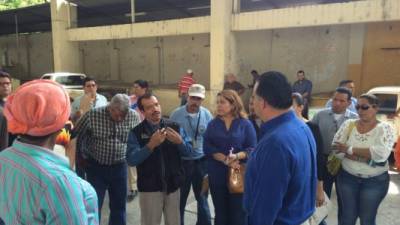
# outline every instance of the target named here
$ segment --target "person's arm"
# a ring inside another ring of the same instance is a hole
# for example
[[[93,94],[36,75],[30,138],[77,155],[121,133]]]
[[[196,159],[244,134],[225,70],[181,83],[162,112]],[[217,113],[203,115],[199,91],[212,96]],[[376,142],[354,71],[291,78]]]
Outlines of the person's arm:
[[[38,209],[45,218],[44,219],[46,225],[58,224],[73,225],[92,225],[99,224],[98,205],[98,199],[95,190],[86,182],[80,179],[61,175],[52,179],[52,183],[40,194]]]
[[[90,129],[90,113],[85,113],[81,118],[76,124],[73,130],[72,129],[71,140],[75,138],[79,135],[87,135],[87,134]]]
[[[291,178],[291,173],[290,156],[286,154],[286,151],[282,149],[282,144],[271,143],[267,146],[269,151],[263,151],[262,154],[258,155],[258,161],[253,161],[258,165],[254,166],[258,169],[257,177],[252,177],[256,186],[252,188],[251,196],[257,196],[250,199],[253,201],[249,203],[248,215],[250,224],[274,224],[276,220],[277,216],[283,205],[285,197]]]
[[[173,143],[176,144],[180,154],[183,156],[190,156],[193,152],[194,151],[191,143],[191,138],[186,134],[185,130],[181,127],[179,127],[179,133],[175,131],[175,130],[171,128],[167,128],[167,139]]]
[[[326,163],[324,159],[325,159],[323,152],[323,145],[322,136],[319,129],[318,125],[314,124],[311,125],[312,129],[311,130],[316,143],[317,157],[317,176],[319,181],[322,181],[323,179],[324,174],[326,174]]]
[[[384,125],[377,127],[377,135],[370,138],[375,138],[374,143],[368,148],[357,148],[343,144],[338,146],[338,150],[349,155],[349,159],[357,160],[358,158],[362,158],[368,160],[372,160],[375,162],[385,162],[388,158],[392,150],[395,141],[395,137],[393,128],[389,124],[384,124]]]
[[[151,149],[146,145],[142,147],[140,145],[133,130],[132,129],[129,133],[128,137],[127,150],[126,160],[129,166],[136,166],[140,164],[152,154],[153,149]]]
[[[325,196],[323,188],[323,184],[324,174],[326,174],[326,163],[327,163],[323,154],[323,145],[322,138],[318,125],[314,124],[311,124],[310,128],[311,128],[312,133],[316,143],[317,155],[317,176],[318,180],[316,198],[316,206],[319,207],[323,204],[325,200]]]

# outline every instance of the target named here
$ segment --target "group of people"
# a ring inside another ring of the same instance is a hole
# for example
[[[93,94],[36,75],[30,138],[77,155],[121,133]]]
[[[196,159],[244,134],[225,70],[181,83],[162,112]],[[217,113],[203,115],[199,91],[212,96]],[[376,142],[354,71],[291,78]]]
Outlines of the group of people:
[[[299,71],[296,83],[292,86],[281,72],[272,71],[260,75],[254,70],[253,82],[249,87],[252,91],[248,116],[239,92],[228,88],[218,93],[214,116],[202,103],[206,97],[205,87],[193,80],[193,71],[189,70],[179,84],[179,95],[182,105],[175,109],[168,118],[162,117],[162,105],[145,80],[134,81],[132,96],[117,93],[109,102],[97,92],[97,82],[91,78],[85,78],[83,86],[85,94],[71,102],[68,95],[60,84],[47,80],[36,80],[25,83],[11,94],[11,77],[6,73],[0,72],[0,114],[1,126],[9,131],[0,130],[3,150],[0,154],[0,218],[7,224],[99,224],[105,193],[108,192],[110,210],[109,225],[126,224],[126,201],[138,196],[142,225],[159,225],[163,216],[166,225],[183,225],[186,203],[191,188],[197,202],[197,225],[212,225],[210,209],[207,199],[210,192],[215,211],[214,225],[229,225],[310,224],[313,213],[327,201],[335,182],[338,202],[338,221],[340,225],[354,225],[359,217],[362,225],[374,224],[378,207],[388,191],[389,178],[387,160],[395,140],[393,129],[386,123],[376,119],[379,101],[375,96],[364,94],[354,100],[351,89],[355,84],[351,81],[342,81],[325,108],[308,121],[306,108],[310,100],[312,83],[304,77],[304,71]],[[57,137],[69,119],[74,123],[70,142],[65,146],[69,160],[52,152]],[[228,176],[230,169],[245,168],[244,192],[230,192]],[[331,155],[340,158],[341,168],[336,175],[326,169]],[[4,145],[8,133],[19,136],[12,142]]]

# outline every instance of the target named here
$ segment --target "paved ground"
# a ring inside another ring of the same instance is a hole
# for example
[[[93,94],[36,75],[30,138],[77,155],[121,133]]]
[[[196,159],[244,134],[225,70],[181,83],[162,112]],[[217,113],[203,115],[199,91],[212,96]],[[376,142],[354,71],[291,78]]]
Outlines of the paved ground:
[[[399,225],[400,223],[399,208],[400,210],[400,175],[396,172],[390,171],[391,177],[390,187],[388,194],[381,205],[378,214],[377,220],[377,224],[382,225]],[[127,215],[128,225],[140,225],[140,214],[138,204],[138,199],[135,200],[127,204]],[[185,218],[186,225],[196,225],[196,203],[193,195],[190,195],[186,209]],[[337,225],[337,213],[336,196],[334,193],[332,197],[333,206],[327,220],[328,225]],[[108,200],[105,200],[105,204],[102,211],[103,218],[101,224],[106,225],[108,220]],[[209,198],[210,205],[212,208],[211,196]]]

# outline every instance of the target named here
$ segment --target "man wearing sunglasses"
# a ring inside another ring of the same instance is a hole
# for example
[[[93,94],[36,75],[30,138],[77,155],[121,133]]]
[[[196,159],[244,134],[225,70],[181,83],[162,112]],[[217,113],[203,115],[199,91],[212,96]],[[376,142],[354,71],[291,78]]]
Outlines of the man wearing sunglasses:
[[[358,118],[357,114],[349,110],[348,108],[351,103],[352,92],[348,88],[338,87],[332,97],[332,104],[331,108],[327,108],[320,111],[313,117],[312,122],[318,125],[321,133],[323,144],[323,155],[321,161],[326,165],[327,160],[329,155],[331,151],[331,147],[334,136],[340,127],[346,120]],[[331,191],[336,178],[337,177],[333,176],[326,171],[324,171],[323,185],[325,193],[327,194],[330,199],[331,196]]]

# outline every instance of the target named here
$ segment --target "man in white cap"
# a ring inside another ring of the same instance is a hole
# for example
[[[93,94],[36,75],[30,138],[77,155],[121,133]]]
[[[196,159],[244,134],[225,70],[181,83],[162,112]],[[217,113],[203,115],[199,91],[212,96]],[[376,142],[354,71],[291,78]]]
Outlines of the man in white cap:
[[[190,154],[182,157],[183,161],[183,166],[185,170],[185,180],[183,185],[180,190],[181,192],[180,205],[181,221],[181,225],[184,225],[184,213],[188,195],[192,186],[195,197],[197,201],[198,214],[197,225],[211,225],[211,219],[209,207],[207,201],[207,193],[201,193],[202,182],[204,177],[206,176],[206,162],[203,150],[203,135],[207,127],[208,123],[212,120],[212,116],[208,109],[201,106],[202,103],[205,97],[205,89],[203,85],[197,84],[192,84],[188,90],[187,103],[173,111],[170,117],[171,120],[178,123],[184,130],[186,134],[191,140],[191,146],[193,150]]]
[[[193,71],[190,69],[189,68],[184,76],[183,76],[178,84],[178,95],[181,99],[181,106],[186,104],[187,98],[188,95],[187,95],[189,87],[195,83],[197,83],[196,82],[193,77]]]

